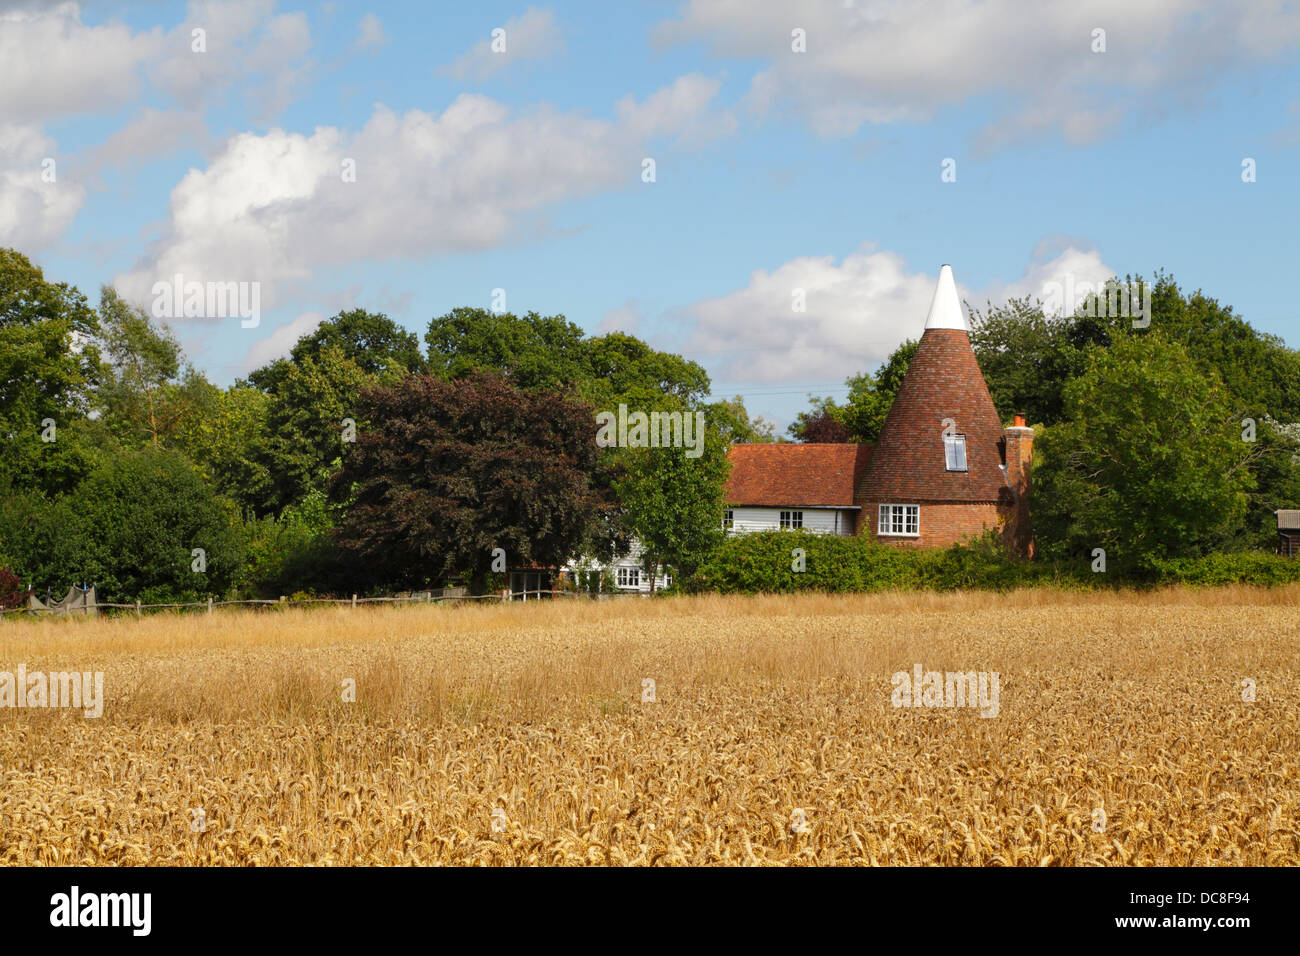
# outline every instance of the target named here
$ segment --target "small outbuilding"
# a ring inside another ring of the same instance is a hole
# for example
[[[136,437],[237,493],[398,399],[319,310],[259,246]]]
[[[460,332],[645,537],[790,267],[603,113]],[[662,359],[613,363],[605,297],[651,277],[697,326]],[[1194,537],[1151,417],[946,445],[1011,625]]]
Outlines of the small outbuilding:
[[[1300,556],[1300,510],[1280,510],[1276,512],[1277,518],[1278,540],[1278,553],[1290,557]]]

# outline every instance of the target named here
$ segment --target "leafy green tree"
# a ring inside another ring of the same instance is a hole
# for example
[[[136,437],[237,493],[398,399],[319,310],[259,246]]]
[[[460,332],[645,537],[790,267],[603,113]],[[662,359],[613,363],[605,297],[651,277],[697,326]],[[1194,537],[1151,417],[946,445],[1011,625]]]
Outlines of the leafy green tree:
[[[544,317],[533,311],[521,316],[478,308],[460,307],[441,317],[433,319],[425,336],[430,370],[435,374],[449,378],[461,378],[478,371],[490,371],[507,377],[523,389],[555,389],[585,381],[587,349],[581,328],[560,316]]]
[[[267,432],[272,397],[253,386],[238,384],[227,389],[215,389],[210,401],[203,404],[208,411],[182,432],[180,445],[218,490],[244,509],[259,515],[274,512],[273,480],[269,467],[273,450]]]
[[[220,496],[182,456],[169,450],[148,448],[106,460],[78,486],[76,494],[50,500],[31,492],[5,499],[0,509],[4,530],[0,532],[0,548],[32,579],[39,595],[49,591],[60,597],[73,583],[95,583],[101,600],[120,603],[140,600],[146,603],[193,600],[226,593],[238,577],[243,561],[243,535],[234,506]],[[194,549],[203,549],[206,567],[201,573],[194,570]]]
[[[360,412],[369,423],[332,483],[331,498],[348,505],[336,537],[350,565],[371,574],[373,583],[412,585],[446,582],[451,576],[466,575],[477,593],[485,592],[496,549],[502,549],[507,568],[526,566],[558,567],[577,553],[591,552],[602,529],[600,513],[611,505],[600,484],[601,473],[592,407],[557,391],[522,390],[497,374],[476,373],[454,381],[415,375],[391,387],[367,389],[362,398]]]
[[[1140,573],[1152,573],[1163,559],[1201,554],[1240,529],[1252,480],[1249,467],[1254,446],[1243,442],[1220,381],[1195,366],[1183,346],[1154,337],[1118,337],[1108,349],[1092,349],[1083,375],[1067,384],[1064,393],[1065,422],[1042,431],[1036,443],[1034,480],[1035,528],[1041,552],[1049,557],[1085,559],[1096,547],[1106,550],[1108,569]]]
[[[1082,328],[1073,317],[1046,316],[1040,303],[1023,298],[1010,300],[1003,306],[991,306],[983,313],[972,309],[972,344],[995,406],[1005,422],[1018,413],[1024,413],[1029,421],[1052,425],[1061,421],[1064,413],[1064,390],[1066,383],[1079,375],[1086,366],[1087,350],[1099,338],[1095,331]],[[1109,333],[1103,340],[1109,344]]]
[[[64,490],[74,485],[94,465],[94,459],[67,428],[86,414],[99,366],[99,357],[94,342],[98,319],[82,293],[65,283],[49,283],[41,270],[15,249],[0,249],[0,487]]]
[[[345,441],[352,426],[359,436],[366,427],[365,417],[358,412],[360,392],[374,381],[337,348],[327,347],[316,357],[308,356],[289,366],[266,408],[266,428],[252,457],[269,478],[269,489],[258,513],[278,513],[314,490],[324,491],[351,445]],[[344,419],[352,419],[351,427]]]
[[[655,579],[661,567],[672,567],[682,577],[690,577],[724,538],[722,517],[725,506],[725,484],[730,468],[726,443],[718,430],[706,428],[702,455],[693,459],[684,447],[630,449],[624,474],[616,481],[615,490],[625,516],[625,524],[644,550],[644,568],[650,579],[653,593]]]
[[[392,383],[408,375],[425,372],[427,365],[420,351],[419,338],[383,314],[354,309],[342,312],[324,321],[312,332],[299,338],[287,358],[278,359],[249,374],[248,382],[267,392],[276,392],[292,366],[311,359],[319,361],[327,350],[337,350],[377,383]]]
[[[703,406],[709,428],[716,430],[727,445],[738,444],[772,443],[776,441],[774,424],[760,416],[750,417],[742,396],[738,395],[731,399],[722,399]]]
[[[627,334],[615,332],[583,342],[582,371],[582,391],[584,398],[600,409],[609,408],[621,401],[631,404],[649,404],[664,395],[690,405],[700,401],[709,393],[710,379],[701,366],[678,355],[655,350],[643,341]]]
[[[144,310],[127,304],[111,287],[101,289],[100,328],[101,353],[106,360],[95,398],[102,413],[101,421],[124,448],[153,447],[179,447],[185,444],[182,435],[200,428],[202,420],[212,414],[218,390],[190,364],[184,362],[182,349],[173,331],[164,324],[156,324]]]

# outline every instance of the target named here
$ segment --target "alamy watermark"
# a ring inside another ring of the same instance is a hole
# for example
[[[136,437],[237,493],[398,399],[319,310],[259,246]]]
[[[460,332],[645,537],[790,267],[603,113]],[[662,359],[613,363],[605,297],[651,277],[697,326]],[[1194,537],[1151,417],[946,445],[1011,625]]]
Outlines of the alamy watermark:
[[[152,316],[161,319],[201,318],[241,318],[241,328],[256,328],[260,323],[260,282],[237,281],[219,282],[185,281],[183,274],[177,273],[171,281],[158,281],[152,287]]]
[[[82,708],[84,718],[100,718],[103,712],[103,672],[53,672],[48,674],[40,671],[27,672],[25,664],[19,664],[16,672],[0,671],[0,708],[50,708],[65,707]]]
[[[893,691],[891,699],[894,708],[913,707],[979,707],[981,717],[992,718],[999,714],[999,672],[925,672],[918,662],[911,673],[899,671],[892,676]]]
[[[627,405],[620,403],[617,414],[608,410],[596,413],[594,422],[599,426],[595,440],[599,447],[623,447],[638,448],[687,447],[686,458],[698,458],[703,454],[705,423],[704,411],[686,412],[633,411],[629,414]]]
[[[1120,283],[1112,279],[1102,283],[1085,280],[1076,282],[1073,273],[1065,273],[1063,283],[1054,280],[1043,283],[1044,311],[1049,314],[1074,315],[1084,306],[1084,314],[1091,317],[1132,318],[1132,328],[1148,328],[1151,321],[1151,289],[1148,283]]]

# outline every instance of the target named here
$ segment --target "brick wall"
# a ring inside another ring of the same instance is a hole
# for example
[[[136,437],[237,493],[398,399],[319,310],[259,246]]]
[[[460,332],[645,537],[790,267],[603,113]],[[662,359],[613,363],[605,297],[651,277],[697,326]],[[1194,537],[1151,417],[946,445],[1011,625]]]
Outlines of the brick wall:
[[[877,536],[878,506],[881,502],[868,502],[861,513],[864,526],[860,531],[874,535],[880,542],[901,546],[924,547],[946,547],[973,535],[979,535],[986,529],[1000,529],[1004,520],[997,503],[991,502],[962,503],[890,500],[889,504],[919,504],[919,537]]]
[[[1013,553],[1030,558],[1035,553],[1030,516],[1030,479],[1034,433],[1033,429],[1022,425],[1023,418],[1017,415],[1016,424],[1005,429],[1007,482],[1012,492],[1012,498],[1004,507],[1006,521],[1003,531],[1004,541]]]

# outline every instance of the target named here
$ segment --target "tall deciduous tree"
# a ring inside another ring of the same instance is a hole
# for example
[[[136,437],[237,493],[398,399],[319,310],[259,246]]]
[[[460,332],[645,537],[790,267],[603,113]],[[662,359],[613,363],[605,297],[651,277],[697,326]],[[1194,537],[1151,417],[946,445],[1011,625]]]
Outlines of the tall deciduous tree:
[[[384,314],[355,309],[341,312],[324,321],[312,332],[298,339],[287,358],[278,359],[250,374],[248,382],[268,392],[276,391],[292,365],[311,359],[319,361],[325,350],[335,349],[378,383],[392,383],[408,375],[425,371],[426,367],[416,334],[404,329]]]
[[[1083,375],[1067,384],[1064,391],[1065,422],[1045,430],[1036,442],[1034,482],[1035,527],[1041,552],[1049,556],[1085,559],[1097,548],[1105,549],[1108,570],[1149,572],[1163,559],[1203,553],[1240,528],[1252,479],[1248,466],[1257,446],[1243,442],[1220,381],[1196,367],[1182,346],[1153,337],[1121,337],[1108,348],[1091,351]]]
[[[348,439],[365,432],[366,416],[358,410],[361,391],[375,382],[338,348],[330,346],[289,366],[270,398],[266,411],[267,427],[253,458],[265,471],[270,483],[267,499],[258,512],[275,513],[302,500],[312,490],[324,490],[352,444]]]
[[[93,465],[93,458],[75,441],[69,427],[88,412],[91,392],[99,369],[99,357],[93,341],[98,326],[96,314],[76,288],[64,283],[47,282],[41,270],[14,249],[0,249],[0,478],[0,485],[60,492],[74,485]]]
[[[212,413],[217,391],[200,372],[187,363],[175,334],[164,324],[158,324],[142,309],[129,305],[110,287],[102,288],[99,337],[106,362],[95,400],[103,414],[102,422],[125,449],[144,446],[178,448],[185,444],[184,434],[200,427],[200,421]]]
[[[661,566],[673,567],[681,577],[689,577],[723,540],[722,517],[725,506],[724,486],[730,469],[725,440],[717,429],[709,429],[706,421],[702,455],[690,458],[685,447],[642,448],[631,450],[625,461],[625,470],[614,486],[625,515],[625,523],[644,549],[644,566],[653,590]]]
[[[519,387],[527,389],[552,389],[579,383],[587,377],[585,345],[581,328],[561,316],[544,317],[533,311],[521,316],[478,308],[461,307],[432,320],[425,336],[431,372],[444,377],[459,378],[477,371],[494,372],[507,377]]]
[[[575,554],[591,550],[601,527],[600,514],[609,504],[601,489],[593,408],[560,392],[522,390],[498,375],[477,373],[451,381],[430,376],[413,376],[389,388],[369,388],[362,397],[361,412],[369,422],[333,483],[333,498],[349,502],[337,539],[357,568],[371,571],[375,583],[413,585],[444,582],[453,575],[468,575],[476,592],[483,592],[498,548],[506,567],[558,567]]]

